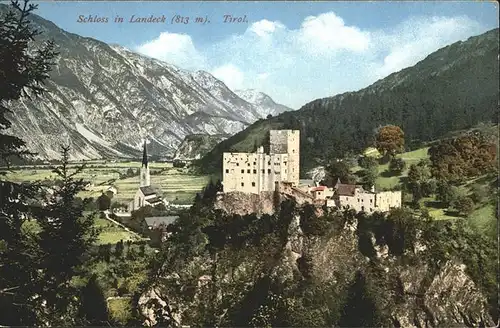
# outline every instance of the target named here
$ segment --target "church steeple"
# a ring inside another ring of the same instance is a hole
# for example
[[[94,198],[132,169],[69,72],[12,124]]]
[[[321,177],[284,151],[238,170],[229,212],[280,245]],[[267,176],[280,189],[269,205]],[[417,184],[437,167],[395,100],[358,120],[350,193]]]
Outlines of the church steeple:
[[[143,151],[142,166],[146,167],[147,169],[148,165],[147,150],[146,141],[144,141]]]
[[[141,187],[145,187],[150,186],[150,174],[148,164],[148,158],[147,154],[146,141],[144,142],[143,151],[143,155],[141,168],[140,177],[140,185]]]

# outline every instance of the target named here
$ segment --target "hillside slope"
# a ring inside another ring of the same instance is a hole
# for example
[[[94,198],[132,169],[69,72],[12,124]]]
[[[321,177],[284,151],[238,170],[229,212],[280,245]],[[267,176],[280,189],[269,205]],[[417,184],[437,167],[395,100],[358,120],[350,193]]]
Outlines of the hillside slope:
[[[450,131],[468,128],[481,121],[498,120],[499,77],[498,52],[498,28],[478,36],[472,37],[464,42],[457,42],[433,53],[414,66],[388,76],[361,90],[321,99],[310,102],[297,111],[287,112],[267,120],[260,120],[217,146],[198,163],[201,171],[213,173],[220,171],[222,151],[252,151],[256,144],[265,144],[269,129],[290,128],[301,130],[301,168],[302,174],[316,165],[335,157],[343,156],[348,151],[360,152],[372,142],[374,131],[377,127],[387,124],[395,124],[401,126],[405,132],[407,143],[412,148],[417,146],[422,142],[438,138]]]
[[[103,42],[64,31],[51,22],[32,14],[30,18],[34,27],[43,33],[35,42],[35,46],[49,39],[54,40],[59,55],[46,87],[50,92],[35,101],[24,99],[11,105],[14,115],[10,118],[14,124],[10,133],[23,138],[30,149],[44,158],[59,158],[59,143],[64,142],[72,146],[71,159],[83,159],[136,156],[139,152],[143,137],[151,140],[151,154],[170,157],[187,134],[233,135],[261,117],[260,108],[240,98],[223,83],[205,71],[189,72],[164,62],[143,56],[116,45],[111,46]],[[9,7],[0,3],[0,15],[5,14]]]

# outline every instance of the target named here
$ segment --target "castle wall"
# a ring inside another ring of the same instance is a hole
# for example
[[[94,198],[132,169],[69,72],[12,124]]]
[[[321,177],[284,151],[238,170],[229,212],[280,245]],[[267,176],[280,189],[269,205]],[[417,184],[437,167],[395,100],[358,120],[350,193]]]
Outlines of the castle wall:
[[[402,192],[400,191],[384,191],[386,192],[381,192],[377,193],[377,209],[383,212],[389,211],[392,208],[400,208],[402,204]]]
[[[227,152],[223,154],[223,184],[224,192],[233,192],[237,191],[247,193],[258,193],[275,190],[275,182],[291,182],[295,185],[298,185],[299,179],[299,131],[285,130],[273,130],[270,132],[271,140],[271,150],[270,154],[264,154],[262,146],[256,153],[229,153]]]

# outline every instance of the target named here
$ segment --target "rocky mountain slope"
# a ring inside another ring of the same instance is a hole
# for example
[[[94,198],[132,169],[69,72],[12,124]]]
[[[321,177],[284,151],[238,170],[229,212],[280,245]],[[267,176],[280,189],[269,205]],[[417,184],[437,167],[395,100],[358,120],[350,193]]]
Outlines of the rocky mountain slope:
[[[217,135],[197,134],[195,135],[189,135],[185,137],[185,138],[179,146],[174,155],[174,159],[179,160],[190,160],[199,159],[215,147],[219,143],[224,140],[229,136],[223,135]]]
[[[273,99],[267,95],[254,89],[247,89],[245,90],[236,90],[234,91],[239,97],[256,106],[257,111],[262,118],[265,118],[269,115],[275,116],[284,112],[294,110],[286,106],[275,103]]]
[[[205,71],[189,72],[163,62],[143,56],[116,45],[111,46],[103,42],[64,31],[51,22],[32,14],[31,21],[43,34],[35,42],[39,44],[48,39],[53,39],[60,54],[46,87],[50,92],[35,101],[24,99],[12,105],[13,112],[11,133],[24,139],[30,149],[45,158],[59,158],[59,143],[69,143],[72,147],[71,158],[78,159],[137,156],[142,140],[147,137],[151,142],[151,150],[160,156],[172,156],[184,137],[191,134],[230,135],[240,131],[261,117],[261,108],[240,98],[223,83]],[[0,15],[8,10],[7,5],[0,5]]]
[[[246,129],[218,145],[200,161],[198,166],[205,172],[215,173],[220,171],[222,151],[252,151],[256,144],[264,144],[268,137],[266,133],[271,129],[290,128],[301,130],[301,166],[302,174],[316,166],[351,151],[358,152],[372,144],[374,132],[378,127],[388,124],[400,125],[404,131],[407,147],[418,148],[423,142],[441,137],[451,131],[469,128],[482,121],[497,121],[499,91],[498,28],[488,32],[448,46],[440,49],[415,65],[388,76],[361,90],[312,101],[296,111],[286,112],[270,119],[258,121]]]

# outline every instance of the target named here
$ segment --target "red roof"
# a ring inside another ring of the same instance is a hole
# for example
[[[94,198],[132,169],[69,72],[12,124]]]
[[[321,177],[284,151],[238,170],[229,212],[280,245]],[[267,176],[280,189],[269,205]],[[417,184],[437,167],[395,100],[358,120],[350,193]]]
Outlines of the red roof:
[[[312,191],[323,191],[327,189],[327,187],[325,186],[319,186],[314,188],[313,187]]]

